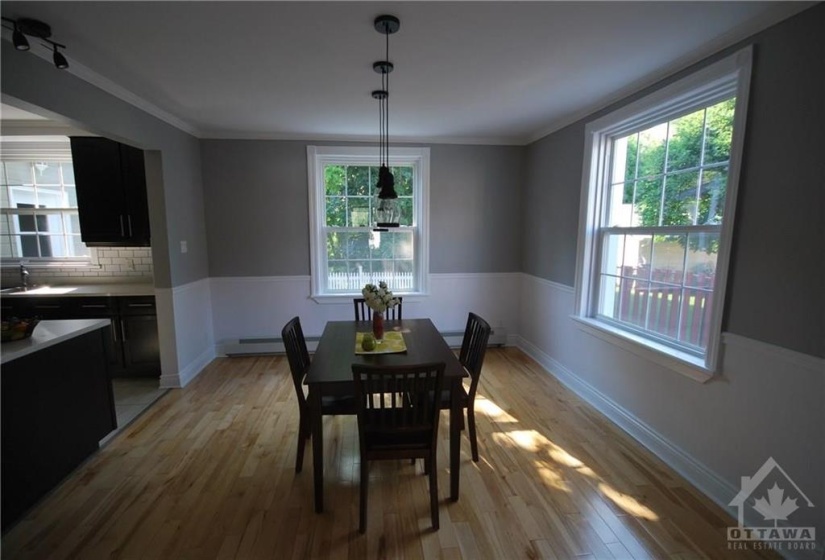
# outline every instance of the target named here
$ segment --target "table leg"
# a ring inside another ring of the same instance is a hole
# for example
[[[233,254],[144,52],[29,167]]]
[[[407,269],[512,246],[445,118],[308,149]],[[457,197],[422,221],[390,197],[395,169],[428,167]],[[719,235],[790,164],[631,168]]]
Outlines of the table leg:
[[[459,385],[461,381],[460,379],[453,381],[451,391],[450,426],[450,482],[451,490],[450,497],[451,501],[457,501],[459,496],[459,479],[460,457],[460,436],[461,416],[463,413],[459,397]]]
[[[323,435],[321,397],[321,393],[320,388],[310,386],[309,395],[309,401],[313,458],[314,493],[316,513],[323,513],[324,506],[323,487]]]

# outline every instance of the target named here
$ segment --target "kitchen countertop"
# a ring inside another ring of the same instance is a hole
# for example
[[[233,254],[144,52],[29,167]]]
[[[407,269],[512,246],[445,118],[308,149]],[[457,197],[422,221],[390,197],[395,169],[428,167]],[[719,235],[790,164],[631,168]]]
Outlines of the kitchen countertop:
[[[23,340],[2,343],[0,350],[0,364],[4,364],[83,334],[105,327],[110,326],[111,322],[107,319],[75,319],[71,320],[43,320],[35,328],[31,337]]]
[[[120,284],[78,284],[40,285],[30,288],[26,291],[19,291],[0,294],[4,297],[49,297],[96,296],[100,297],[115,296],[155,296],[154,287],[151,283],[122,283]]]

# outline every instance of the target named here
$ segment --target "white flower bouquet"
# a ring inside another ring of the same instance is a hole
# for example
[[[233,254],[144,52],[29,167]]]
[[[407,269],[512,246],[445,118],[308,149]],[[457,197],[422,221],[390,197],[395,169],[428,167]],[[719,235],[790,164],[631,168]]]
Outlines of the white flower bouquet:
[[[392,292],[388,288],[386,282],[380,281],[378,286],[371,284],[366,284],[362,290],[362,294],[368,307],[374,311],[383,314],[387,309],[395,307],[399,303],[398,299],[394,297]]]

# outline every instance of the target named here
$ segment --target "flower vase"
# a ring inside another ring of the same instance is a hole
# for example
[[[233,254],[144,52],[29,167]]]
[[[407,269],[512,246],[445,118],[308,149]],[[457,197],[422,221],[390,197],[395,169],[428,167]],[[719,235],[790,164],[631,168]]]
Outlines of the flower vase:
[[[377,342],[383,341],[384,331],[384,321],[383,314],[379,312],[374,311],[372,315],[373,319],[373,333],[375,338]]]

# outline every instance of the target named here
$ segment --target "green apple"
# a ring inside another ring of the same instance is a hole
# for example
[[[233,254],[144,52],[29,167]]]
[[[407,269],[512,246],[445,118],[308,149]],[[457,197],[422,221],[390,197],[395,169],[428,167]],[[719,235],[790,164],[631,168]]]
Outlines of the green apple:
[[[361,345],[363,350],[368,352],[374,350],[376,345],[376,341],[372,333],[365,333],[363,336]]]

